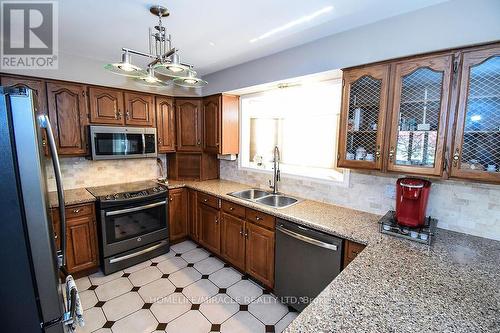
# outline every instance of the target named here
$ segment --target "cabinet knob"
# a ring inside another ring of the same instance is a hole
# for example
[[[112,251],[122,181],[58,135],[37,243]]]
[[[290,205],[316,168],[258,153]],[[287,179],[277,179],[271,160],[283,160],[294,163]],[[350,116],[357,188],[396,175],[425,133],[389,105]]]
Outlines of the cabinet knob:
[[[42,141],[42,145],[44,148],[47,144],[46,140],[44,138]]]
[[[58,239],[58,236],[55,232],[54,235],[54,239]]]
[[[203,202],[208,202],[208,199],[203,199]]]
[[[380,152],[380,145],[377,145],[377,149],[375,153],[377,161],[378,159],[379,161],[381,153]]]
[[[262,218],[258,216],[256,216],[256,221],[258,221],[262,220]]]
[[[229,207],[229,210],[232,211],[235,209],[233,207]]]
[[[173,198],[171,197],[168,199],[171,201],[173,201]]]
[[[73,213],[79,213],[81,210],[82,209],[73,209]]]
[[[160,143],[161,145],[162,141],[161,138],[158,138],[158,143]]]
[[[218,222],[218,218],[215,218],[215,223],[218,224],[219,220]]]
[[[198,147],[201,143],[201,141],[199,139],[197,142]]]

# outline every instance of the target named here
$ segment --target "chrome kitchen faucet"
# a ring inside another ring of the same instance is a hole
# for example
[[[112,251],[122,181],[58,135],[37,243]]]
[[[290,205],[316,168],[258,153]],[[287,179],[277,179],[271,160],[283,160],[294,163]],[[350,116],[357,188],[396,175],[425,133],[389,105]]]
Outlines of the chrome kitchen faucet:
[[[269,187],[273,190],[272,194],[278,194],[278,181],[280,181],[280,171],[279,167],[280,161],[280,152],[278,146],[275,146],[273,156],[273,180],[269,180]]]

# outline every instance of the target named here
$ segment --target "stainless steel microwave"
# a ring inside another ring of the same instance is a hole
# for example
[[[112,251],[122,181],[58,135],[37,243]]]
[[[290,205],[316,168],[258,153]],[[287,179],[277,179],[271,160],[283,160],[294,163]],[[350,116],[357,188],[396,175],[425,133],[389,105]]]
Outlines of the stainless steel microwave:
[[[157,157],[156,138],[156,128],[150,128],[125,127],[103,126],[89,126],[90,130],[91,153],[90,158],[94,160],[124,159],[133,158]]]

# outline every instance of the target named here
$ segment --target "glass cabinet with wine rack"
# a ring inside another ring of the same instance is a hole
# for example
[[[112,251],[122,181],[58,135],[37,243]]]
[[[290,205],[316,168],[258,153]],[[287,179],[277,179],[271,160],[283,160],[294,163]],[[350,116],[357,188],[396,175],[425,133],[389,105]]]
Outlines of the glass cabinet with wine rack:
[[[458,93],[458,104],[456,116],[456,125],[452,150],[451,177],[479,180],[483,180],[491,182],[500,182],[500,47],[498,44],[493,47],[477,49],[463,52]]]
[[[396,172],[438,176],[442,174],[444,167],[444,154],[446,127],[450,92],[450,85],[453,63],[452,54],[437,57],[421,58],[394,63],[394,67],[392,79],[393,93],[391,112],[389,147],[387,169]]]
[[[343,91],[338,156],[338,167],[357,168],[381,170],[383,158],[383,141],[388,93],[389,65],[376,65],[344,71],[343,82]]]

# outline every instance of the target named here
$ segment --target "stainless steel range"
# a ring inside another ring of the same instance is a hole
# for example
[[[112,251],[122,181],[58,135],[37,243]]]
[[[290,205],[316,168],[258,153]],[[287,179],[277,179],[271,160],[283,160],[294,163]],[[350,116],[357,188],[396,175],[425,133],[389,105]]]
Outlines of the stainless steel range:
[[[160,185],[153,181],[136,182],[89,188],[86,189],[98,199],[100,260],[103,272],[109,274],[162,254],[169,251],[168,226],[168,212],[167,187]]]

